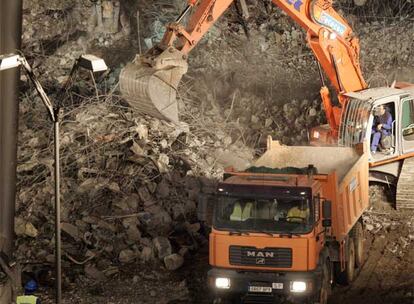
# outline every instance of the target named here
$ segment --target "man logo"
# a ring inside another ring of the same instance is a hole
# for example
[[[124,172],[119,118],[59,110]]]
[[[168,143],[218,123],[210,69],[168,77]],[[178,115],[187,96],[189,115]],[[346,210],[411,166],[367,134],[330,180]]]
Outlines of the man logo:
[[[264,265],[265,263],[265,259],[263,258],[257,258],[256,260],[256,264],[259,265]]]
[[[247,256],[249,257],[266,258],[274,258],[274,252],[270,252],[264,251],[265,252],[259,251],[247,251]]]

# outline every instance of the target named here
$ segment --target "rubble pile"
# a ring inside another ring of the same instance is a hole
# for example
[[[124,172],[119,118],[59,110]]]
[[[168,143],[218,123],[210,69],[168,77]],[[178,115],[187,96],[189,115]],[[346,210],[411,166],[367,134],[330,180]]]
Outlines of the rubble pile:
[[[179,269],[197,249],[207,241],[202,226],[196,220],[197,197],[200,192],[211,191],[226,166],[245,169],[269,135],[285,144],[306,144],[309,129],[326,121],[318,94],[320,83],[315,61],[305,41],[306,34],[287,16],[268,1],[248,0],[250,18],[245,26],[233,7],[214,26],[189,57],[190,68],[179,89],[182,125],[176,126],[136,113],[114,95],[119,72],[123,64],[133,58],[141,46],[144,52],[160,40],[164,32],[164,25],[178,16],[187,1],[140,1],[134,5],[127,1],[74,1],[54,0],[49,2],[25,1],[24,40],[25,52],[44,80],[62,84],[77,56],[90,51],[105,58],[113,70],[96,93],[93,87],[77,91],[76,102],[65,108],[61,130],[62,174],[62,228],[65,282],[99,282],[116,275],[126,268],[158,265],[167,272]],[[54,264],[53,154],[51,126],[40,103],[31,101],[32,91],[27,91],[20,105],[18,188],[16,225],[16,258],[23,263]],[[355,22],[355,30],[361,39],[362,64],[368,83],[384,85],[387,81],[384,71],[397,65],[413,67],[412,21],[403,17],[388,25],[380,21]],[[375,237],[395,230],[397,220],[375,212],[364,215],[365,227]],[[401,238],[390,244],[390,251],[406,253],[413,239],[413,222],[409,220]],[[352,2],[361,8],[367,8],[372,1],[342,0],[338,6],[346,11]],[[153,277],[143,281],[157,282],[160,273],[154,271]],[[127,15],[121,5],[131,5]],[[99,25],[99,2],[103,21]]]
[[[215,181],[222,173],[225,165],[241,165],[234,162],[253,158],[250,150],[233,143],[222,130],[205,130],[183,124],[178,127],[147,117],[139,116],[113,99],[102,97],[100,101],[92,99],[77,107],[67,110],[63,120],[61,133],[62,167],[62,225],[64,268],[85,274],[87,278],[101,280],[118,272],[118,265],[133,263],[151,263],[159,260],[168,270],[175,270],[183,265],[185,257],[207,241],[195,216],[197,198],[200,191],[208,192],[214,190]],[[22,103],[19,148],[19,189],[15,231],[18,237],[16,254],[19,261],[23,262],[53,263],[53,228],[54,222],[53,193],[53,161],[51,141],[44,135],[48,133],[48,121],[42,115],[41,108],[33,107],[27,100]]]
[[[412,252],[414,244],[414,218],[406,218],[399,216],[395,216],[392,211],[384,212],[379,212],[376,208],[372,208],[363,215],[364,227],[373,237],[385,237],[389,239],[385,249],[387,252],[402,258]],[[386,235],[392,235],[392,237],[388,237]]]
[[[361,59],[363,70],[370,85],[377,86],[390,85],[394,80],[414,82],[414,76],[412,72],[414,65],[414,59],[412,55],[412,50],[414,47],[414,41],[412,37],[414,33],[414,28],[412,25],[412,19],[404,18],[385,25],[384,21],[375,21],[361,25],[357,28],[360,34],[361,52]],[[381,43],[385,38],[389,43]]]
[[[394,196],[390,188],[380,185],[371,185],[369,189],[370,199],[370,208],[366,211],[362,217],[365,229],[369,233],[372,238],[385,238],[387,241],[385,245],[385,253],[393,255],[402,258],[412,252],[414,245],[414,218],[409,210],[404,210],[404,212],[400,213],[396,211],[390,201]]]
[[[29,53],[47,55],[53,54],[57,47],[72,39],[82,31],[86,32],[87,26],[87,16],[89,12],[85,9],[85,5],[89,2],[83,1],[82,5],[73,1],[65,0],[56,0],[51,2],[33,1],[23,1],[23,32],[22,37],[25,53]]]
[[[266,136],[271,135],[273,139],[278,140],[282,143],[288,145],[305,145],[309,142],[308,135],[311,128],[326,123],[325,115],[321,108],[321,102],[316,99],[312,101],[307,99],[301,100],[292,99],[283,104],[275,103],[270,98],[260,97],[249,92],[242,92],[236,89],[231,96],[231,100],[224,100],[220,105],[220,101],[215,99],[212,94],[207,94],[201,105],[190,105],[186,104],[186,110],[190,111],[194,116],[199,115],[205,120],[209,118],[216,123],[220,121],[223,126],[227,126],[228,134],[232,137],[226,139],[229,143],[235,141],[241,140],[247,146],[258,148],[263,148],[266,144]]]

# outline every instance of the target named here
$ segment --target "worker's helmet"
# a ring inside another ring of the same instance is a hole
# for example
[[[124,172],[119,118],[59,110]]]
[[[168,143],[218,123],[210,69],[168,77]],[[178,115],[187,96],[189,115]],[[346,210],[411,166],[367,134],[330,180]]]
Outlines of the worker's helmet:
[[[25,285],[25,292],[28,293],[32,293],[36,292],[36,291],[38,288],[37,282],[34,280],[32,279],[28,281]]]

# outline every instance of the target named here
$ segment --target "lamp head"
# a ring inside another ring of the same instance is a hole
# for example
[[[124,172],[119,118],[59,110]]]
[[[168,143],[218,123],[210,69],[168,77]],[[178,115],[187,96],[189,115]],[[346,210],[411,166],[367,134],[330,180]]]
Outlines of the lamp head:
[[[0,71],[7,70],[12,68],[19,67],[21,63],[20,58],[20,56],[15,54],[10,54],[6,55],[0,55]]]

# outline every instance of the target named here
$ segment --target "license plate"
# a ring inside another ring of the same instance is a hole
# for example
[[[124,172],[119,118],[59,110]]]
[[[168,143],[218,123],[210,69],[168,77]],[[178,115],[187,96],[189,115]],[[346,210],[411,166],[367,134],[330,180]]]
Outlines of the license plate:
[[[284,286],[283,283],[272,283],[272,288],[275,289],[279,289],[279,290],[283,289]]]
[[[266,293],[271,293],[272,291],[272,287],[256,286],[249,286],[249,292]]]

